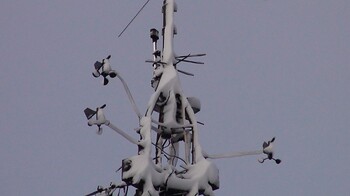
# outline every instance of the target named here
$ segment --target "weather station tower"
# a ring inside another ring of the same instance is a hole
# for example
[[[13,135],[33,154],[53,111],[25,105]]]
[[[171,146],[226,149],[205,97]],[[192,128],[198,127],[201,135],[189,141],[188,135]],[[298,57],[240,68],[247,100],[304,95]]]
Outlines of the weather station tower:
[[[173,44],[176,33],[174,22],[174,15],[177,10],[176,0],[164,0],[162,5],[163,25],[161,32],[163,47],[159,50],[158,43],[160,36],[159,31],[153,27],[150,31],[150,36],[153,45],[152,60],[145,60],[153,65],[153,73],[151,81],[151,85],[154,91],[150,98],[145,113],[141,114],[125,81],[117,71],[112,69],[110,62],[111,54],[101,61],[96,61],[94,65],[93,77],[103,77],[103,85],[108,85],[111,79],[118,78],[122,83],[133,109],[139,120],[139,128],[133,133],[128,133],[122,130],[108,120],[102,111],[107,105],[100,106],[95,109],[86,108],[84,112],[88,120],[88,126],[97,126],[97,133],[102,135],[102,126],[106,126],[113,130],[137,147],[137,155],[123,159],[121,165],[121,181],[117,183],[113,182],[107,187],[98,186],[96,190],[86,196],[101,195],[110,196],[114,194],[128,195],[128,187],[134,187],[136,196],[192,196],[203,195],[210,196],[214,195],[214,191],[220,188],[219,177],[219,170],[211,160],[221,158],[229,158],[250,155],[265,154],[265,158],[258,161],[262,163],[266,160],[273,160],[278,164],[282,161],[274,158],[273,147],[274,138],[267,142],[263,142],[262,148],[254,151],[238,152],[210,155],[202,149],[199,139],[199,126],[201,122],[197,121],[195,114],[201,110],[201,105],[199,99],[195,97],[187,97],[181,88],[178,73],[193,76],[191,73],[178,69],[178,63],[184,63],[203,64],[203,62],[192,60],[206,54],[197,54],[175,55]],[[119,36],[120,36],[150,0],[148,0]]]

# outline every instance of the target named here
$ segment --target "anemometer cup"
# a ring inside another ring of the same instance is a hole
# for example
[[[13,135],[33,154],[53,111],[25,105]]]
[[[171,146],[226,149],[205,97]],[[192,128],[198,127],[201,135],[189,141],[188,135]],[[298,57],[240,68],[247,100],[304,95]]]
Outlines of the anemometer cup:
[[[115,78],[117,76],[117,72],[114,70],[113,70],[109,72],[109,76],[112,78]]]
[[[91,126],[96,125],[96,120],[91,118],[91,119],[88,120],[88,126]]]
[[[99,74],[98,70],[94,70],[92,73],[92,75],[96,78],[100,76],[100,72]]]
[[[104,78],[103,83],[103,85],[107,85],[109,82],[110,81],[106,78]]]
[[[97,132],[95,132],[99,135],[102,135],[103,132],[103,128],[102,127],[98,127]]]

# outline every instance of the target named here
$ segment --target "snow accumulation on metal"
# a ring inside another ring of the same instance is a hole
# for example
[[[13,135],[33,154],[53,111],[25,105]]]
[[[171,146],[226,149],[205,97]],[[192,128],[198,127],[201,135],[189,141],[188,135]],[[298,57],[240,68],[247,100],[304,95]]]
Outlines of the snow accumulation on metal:
[[[173,42],[176,29],[174,23],[174,12],[178,11],[174,0],[164,0],[162,9],[164,22],[162,33],[163,37],[163,51],[158,50],[159,32],[155,29],[151,29],[150,34],[153,44],[153,60],[147,61],[153,64],[153,74],[151,83],[154,91],[149,100],[145,114],[141,114],[126,83],[119,73],[111,68],[110,61],[111,55],[101,61],[95,63],[94,77],[103,76],[103,84],[107,85],[110,78],[119,78],[122,83],[134,110],[139,120],[139,126],[137,130],[140,140],[136,139],[107,120],[103,112],[104,105],[94,110],[88,108],[84,110],[89,126],[98,125],[98,133],[102,133],[101,125],[107,126],[138,147],[137,155],[122,160],[122,183],[113,183],[107,188],[100,187],[94,192],[88,195],[112,195],[115,190],[122,189],[132,186],[136,189],[135,195],[148,196],[171,195],[186,195],[190,196],[201,195],[213,196],[215,190],[219,188],[219,169],[208,159],[225,158],[266,153],[269,159],[273,159],[272,141],[265,143],[262,150],[214,155],[209,155],[203,151],[199,141],[199,131],[195,113],[200,112],[200,102],[198,98],[186,96],[181,88],[178,73],[191,74],[177,69],[176,65],[181,62],[185,62],[201,64],[201,62],[192,61],[187,58],[204,56],[206,54],[191,54],[177,57],[174,52]],[[179,151],[184,148],[183,152]]]

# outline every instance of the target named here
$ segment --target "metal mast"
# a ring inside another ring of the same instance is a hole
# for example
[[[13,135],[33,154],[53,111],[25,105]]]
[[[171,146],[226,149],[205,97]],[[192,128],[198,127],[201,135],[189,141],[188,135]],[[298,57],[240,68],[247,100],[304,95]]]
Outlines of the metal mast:
[[[206,55],[200,54],[176,56],[174,52],[173,41],[176,30],[174,23],[174,14],[177,10],[175,0],[164,0],[162,8],[163,16],[163,26],[162,30],[163,42],[162,52],[158,49],[159,31],[155,29],[150,30],[153,48],[153,60],[145,61],[153,64],[153,74],[151,82],[154,92],[150,98],[145,114],[141,115],[126,83],[119,73],[110,67],[110,55],[100,62],[96,60],[93,76],[98,77],[102,76],[104,85],[109,84],[109,78],[118,78],[122,83],[134,110],[139,120],[139,127],[137,131],[140,139],[136,140],[126,132],[114,125],[105,117],[103,110],[106,106],[97,107],[95,111],[87,107],[84,111],[89,126],[98,125],[98,135],[102,133],[102,126],[107,126],[138,147],[137,155],[124,159],[121,168],[122,174],[120,183],[113,183],[107,188],[100,187],[88,196],[99,194],[111,196],[115,190],[127,189],[130,185],[136,188],[135,196],[190,196],[203,195],[210,196],[215,195],[213,191],[219,188],[219,172],[216,166],[208,159],[226,158],[260,154],[264,153],[268,156],[260,162],[264,162],[267,159],[280,163],[282,161],[273,157],[272,145],[274,138],[268,143],[264,142],[262,149],[253,151],[209,155],[203,151],[198,138],[198,123],[195,114],[200,111],[200,100],[194,97],[187,97],[181,88],[178,73],[189,75],[193,74],[176,69],[180,62],[203,64],[203,63],[187,59]],[[153,118],[157,113],[158,119]]]

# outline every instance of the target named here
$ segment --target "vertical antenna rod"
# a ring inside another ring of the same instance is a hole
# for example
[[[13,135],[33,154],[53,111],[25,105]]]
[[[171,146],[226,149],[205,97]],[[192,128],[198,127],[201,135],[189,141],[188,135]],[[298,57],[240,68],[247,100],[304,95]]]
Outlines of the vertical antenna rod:
[[[164,23],[163,31],[163,35],[164,39],[163,44],[164,49],[163,50],[163,62],[167,63],[167,65],[173,65],[174,57],[173,43],[174,31],[174,26],[173,17],[175,10],[175,4],[174,0],[165,0],[164,3],[162,11],[163,11]]]

